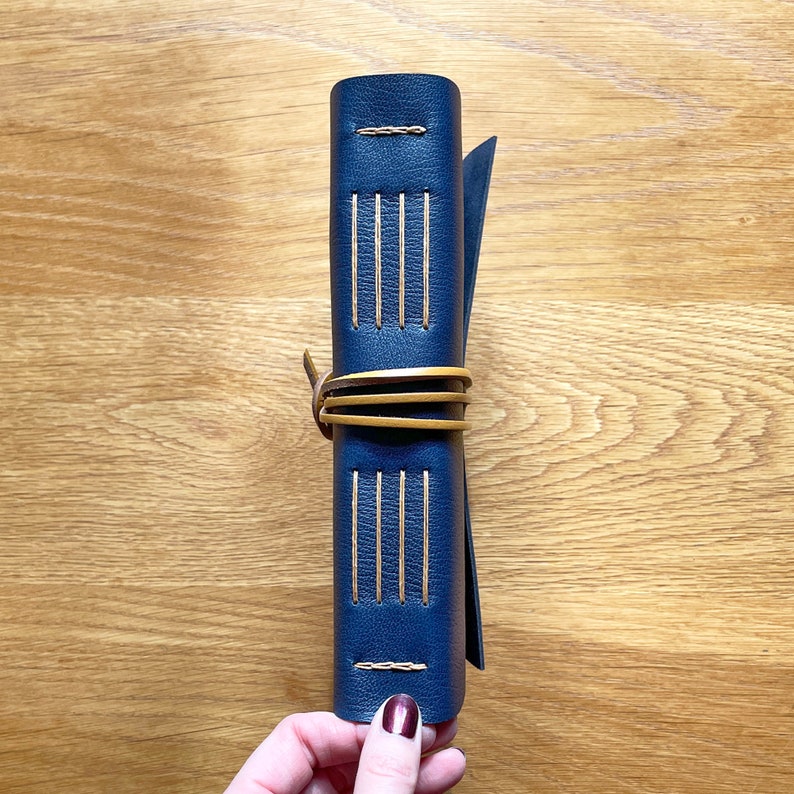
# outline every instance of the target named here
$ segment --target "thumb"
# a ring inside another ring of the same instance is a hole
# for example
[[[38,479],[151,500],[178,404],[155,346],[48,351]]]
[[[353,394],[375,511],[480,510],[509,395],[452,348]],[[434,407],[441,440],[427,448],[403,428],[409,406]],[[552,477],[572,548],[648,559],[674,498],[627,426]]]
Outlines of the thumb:
[[[390,698],[382,704],[375,716],[362,748],[354,790],[354,794],[414,794],[417,782],[421,753],[422,724],[420,711],[415,701],[409,695],[399,694]]]

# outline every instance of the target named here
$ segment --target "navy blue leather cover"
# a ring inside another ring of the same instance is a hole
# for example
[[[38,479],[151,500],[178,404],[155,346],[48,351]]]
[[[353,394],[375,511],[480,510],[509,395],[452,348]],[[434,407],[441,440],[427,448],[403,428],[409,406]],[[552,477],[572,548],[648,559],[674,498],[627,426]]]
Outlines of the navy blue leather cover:
[[[376,369],[435,366],[464,366],[464,214],[459,89],[448,79],[433,75],[393,74],[350,78],[335,85],[331,98],[331,209],[330,222],[333,352],[334,376]],[[334,430],[334,540],[335,664],[334,711],[345,720],[370,721],[382,701],[396,692],[407,692],[418,701],[425,723],[442,722],[458,714],[464,698],[466,639],[465,598],[466,531],[463,442],[461,431],[423,431],[335,425]],[[398,238],[400,193],[404,194],[404,328],[398,321]],[[356,134],[357,128],[422,126],[425,133],[375,136]],[[442,404],[410,415],[462,419],[461,404]],[[404,599],[401,604],[398,577],[401,476],[404,532]],[[380,479],[381,599],[376,595],[376,540],[378,478]],[[376,236],[380,233],[380,328],[376,321]],[[388,663],[406,664],[408,669],[377,669]],[[427,574],[424,563],[424,539],[428,539]],[[380,206],[380,224],[376,233],[376,199]],[[424,223],[429,208],[429,240]]]
[[[465,356],[469,323],[472,307],[488,194],[497,138],[492,136],[474,149],[463,159],[464,209],[464,319],[463,342]],[[466,531],[465,586],[466,658],[475,668],[483,670],[485,665],[482,622],[467,485],[464,479],[465,525]]]

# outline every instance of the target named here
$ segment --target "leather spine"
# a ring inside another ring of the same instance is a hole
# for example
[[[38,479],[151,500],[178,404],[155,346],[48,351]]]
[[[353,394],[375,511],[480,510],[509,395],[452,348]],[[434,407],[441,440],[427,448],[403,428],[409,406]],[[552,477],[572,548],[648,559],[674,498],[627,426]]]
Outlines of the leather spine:
[[[334,376],[384,369],[463,366],[463,197],[459,91],[451,81],[439,76],[410,74],[357,77],[339,82],[332,91],[330,237]],[[426,723],[440,723],[458,714],[465,692],[464,457],[461,430],[423,430],[335,425],[333,431],[334,461],[334,590],[335,646],[334,710],[342,719],[369,721],[384,698],[401,691],[416,698]],[[463,403],[419,403],[362,409],[374,414],[462,420]],[[418,388],[430,391],[451,384],[428,381]]]

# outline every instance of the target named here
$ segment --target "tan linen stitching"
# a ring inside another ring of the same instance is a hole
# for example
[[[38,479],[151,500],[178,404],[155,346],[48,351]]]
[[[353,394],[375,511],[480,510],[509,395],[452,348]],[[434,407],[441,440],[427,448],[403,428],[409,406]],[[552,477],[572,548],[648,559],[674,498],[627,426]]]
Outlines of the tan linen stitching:
[[[357,523],[358,489],[358,470],[353,470],[352,516],[352,596],[354,605],[358,603],[358,573],[357,534],[358,530]]]
[[[428,129],[420,125],[412,125],[410,126],[391,126],[369,127],[359,128],[355,130],[356,134],[368,136],[413,134],[418,135],[424,134]]]
[[[354,329],[358,329],[357,281],[358,275],[357,268],[357,193],[353,191],[352,196],[351,253],[352,302],[352,321]]]
[[[382,566],[381,509],[382,483],[382,471],[378,470],[376,481],[376,600],[379,605],[382,601]]]
[[[405,276],[404,266],[405,230],[405,193],[400,191],[399,196],[399,325],[400,329],[404,329],[405,324],[404,311]]]
[[[399,497],[399,596],[401,605],[405,603],[405,470],[400,470]]]
[[[423,472],[423,604],[427,607],[429,598],[429,472],[426,468]]]
[[[378,190],[375,194],[375,280],[376,302],[376,328],[381,330],[381,305],[382,301],[381,288],[381,194]]]
[[[423,328],[427,331],[429,324],[429,269],[430,265],[429,242],[430,229],[429,218],[429,190],[424,190],[424,221],[423,244]]]

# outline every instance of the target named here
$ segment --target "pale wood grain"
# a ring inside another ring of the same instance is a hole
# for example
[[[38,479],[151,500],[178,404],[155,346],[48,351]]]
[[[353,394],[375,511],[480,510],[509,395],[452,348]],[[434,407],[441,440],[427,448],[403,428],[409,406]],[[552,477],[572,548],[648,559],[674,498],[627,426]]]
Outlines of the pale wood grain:
[[[462,87],[466,149],[496,132],[499,142],[468,355],[475,379],[467,457],[485,620],[488,670],[470,672],[459,737],[470,766],[460,792],[736,792],[786,794],[794,789],[794,326],[792,256],[794,5],[756,0],[409,2],[210,3],[82,2],[16,2],[0,19],[0,668],[0,791],[220,792],[255,744],[287,713],[331,706],[331,448],[314,428],[300,355],[307,345],[322,365],[330,360],[327,253],[328,91],[342,76],[379,71],[431,71],[448,75]]]

